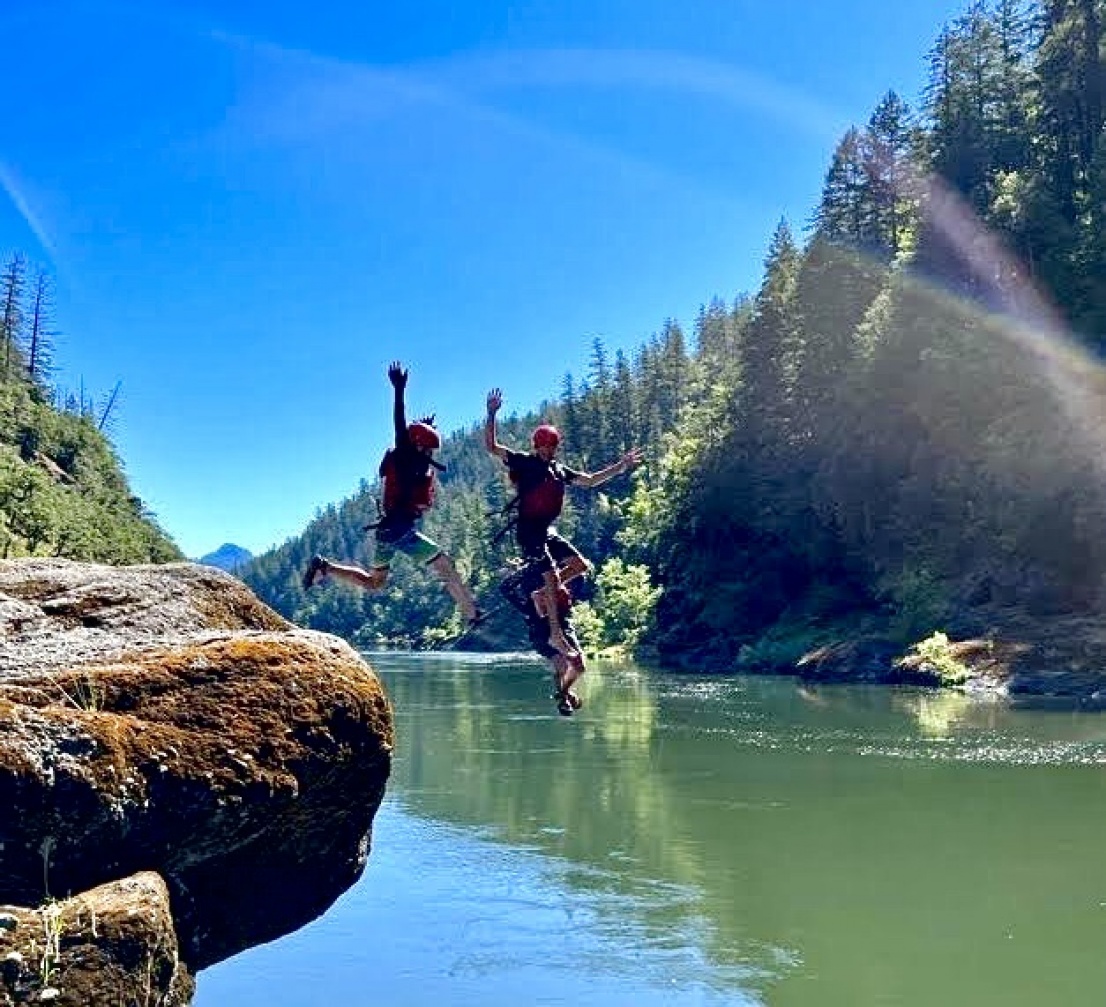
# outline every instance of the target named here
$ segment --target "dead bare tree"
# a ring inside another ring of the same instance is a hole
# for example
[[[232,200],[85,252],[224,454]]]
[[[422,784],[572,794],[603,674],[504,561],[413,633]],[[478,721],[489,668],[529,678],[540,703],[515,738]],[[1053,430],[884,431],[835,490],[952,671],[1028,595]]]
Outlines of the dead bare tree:
[[[110,394],[106,399],[102,407],[99,420],[97,426],[98,430],[103,431],[109,422],[112,410],[117,401],[122,382],[117,381]]]

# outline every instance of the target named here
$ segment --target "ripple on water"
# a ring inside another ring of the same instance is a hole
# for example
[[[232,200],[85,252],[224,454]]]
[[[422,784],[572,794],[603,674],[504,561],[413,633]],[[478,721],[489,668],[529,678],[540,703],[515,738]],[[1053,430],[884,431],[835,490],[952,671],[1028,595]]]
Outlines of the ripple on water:
[[[847,729],[827,727],[804,729],[785,722],[773,723],[770,717],[749,718],[724,724],[658,723],[654,729],[657,733],[689,733],[705,737],[724,737],[730,745],[768,752],[797,752],[813,754],[833,754],[905,760],[1027,766],[1106,765],[1106,741],[1082,739],[1063,739],[1020,736],[1011,730],[976,732],[967,729],[942,736],[904,733],[881,733],[870,728]]]

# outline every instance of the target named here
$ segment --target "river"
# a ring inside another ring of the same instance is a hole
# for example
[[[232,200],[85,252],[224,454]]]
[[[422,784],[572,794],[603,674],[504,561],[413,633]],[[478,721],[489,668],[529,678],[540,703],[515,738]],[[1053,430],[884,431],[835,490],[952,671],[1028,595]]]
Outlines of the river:
[[[207,970],[199,975],[195,1007],[303,1007],[321,1002],[396,1007],[685,1004],[790,1007],[1098,1005],[1106,992],[1106,715],[1019,709],[950,692],[855,686],[811,687],[790,679],[673,675],[626,666],[596,666],[584,681],[585,708],[569,720],[556,715],[541,663],[521,656],[372,655],[397,712],[397,757],[366,874],[324,917],[296,933]]]

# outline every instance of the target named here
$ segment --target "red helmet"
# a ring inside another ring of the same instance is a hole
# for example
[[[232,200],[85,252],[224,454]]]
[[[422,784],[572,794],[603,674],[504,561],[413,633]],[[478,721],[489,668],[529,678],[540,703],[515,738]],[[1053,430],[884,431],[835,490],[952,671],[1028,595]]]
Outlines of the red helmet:
[[[535,429],[532,434],[532,443],[535,449],[545,447],[556,449],[561,441],[561,435],[557,428],[549,424],[543,424]]]
[[[409,439],[416,448],[436,450],[440,448],[441,442],[440,437],[436,430],[428,424],[420,421],[410,424],[407,429]]]

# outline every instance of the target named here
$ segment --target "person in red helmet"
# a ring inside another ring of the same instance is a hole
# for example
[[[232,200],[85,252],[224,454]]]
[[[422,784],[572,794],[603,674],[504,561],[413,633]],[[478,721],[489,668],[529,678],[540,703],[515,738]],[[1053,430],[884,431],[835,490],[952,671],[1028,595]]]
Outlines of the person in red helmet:
[[[582,706],[582,701],[571,687],[586,669],[573,622],[573,599],[566,584],[558,588],[558,625],[575,653],[567,656],[550,645],[550,625],[544,606],[543,574],[536,563],[519,560],[500,584],[500,591],[506,601],[522,615],[532,648],[550,663],[553,675],[553,697],[562,716],[570,716]],[[552,559],[563,562],[560,572],[567,573],[580,556],[563,537],[556,535],[550,538],[548,545]]]
[[[533,452],[527,453],[516,452],[497,441],[496,418],[503,401],[502,391],[496,388],[488,393],[485,429],[485,448],[505,462],[512,480],[518,486],[516,537],[525,562],[534,564],[542,575],[542,589],[534,595],[535,609],[549,621],[549,646],[566,658],[558,679],[558,709],[570,712],[568,696],[572,684],[584,671],[579,649],[566,636],[558,614],[562,585],[589,570],[588,561],[566,540],[557,533],[553,524],[562,512],[566,485],[577,485],[584,488],[597,488],[616,476],[628,472],[642,461],[642,451],[636,447],[626,452],[616,461],[594,472],[583,472],[562,465],[555,457],[561,443],[561,433],[551,424],[543,423],[532,432]]]
[[[317,555],[312,558],[303,577],[303,586],[306,591],[321,577],[330,576],[368,590],[379,590],[386,582],[395,553],[402,553],[417,561],[427,563],[443,583],[471,627],[482,619],[471,592],[461,578],[451,558],[431,539],[420,531],[421,519],[434,503],[436,471],[445,468],[433,458],[433,452],[441,447],[441,439],[433,424],[434,416],[429,416],[407,424],[404,397],[409,373],[396,361],[389,366],[388,376],[394,390],[394,446],[387,450],[378,468],[383,488],[380,520],[370,527],[375,529],[375,553],[373,565],[367,570],[355,564],[339,563]]]

